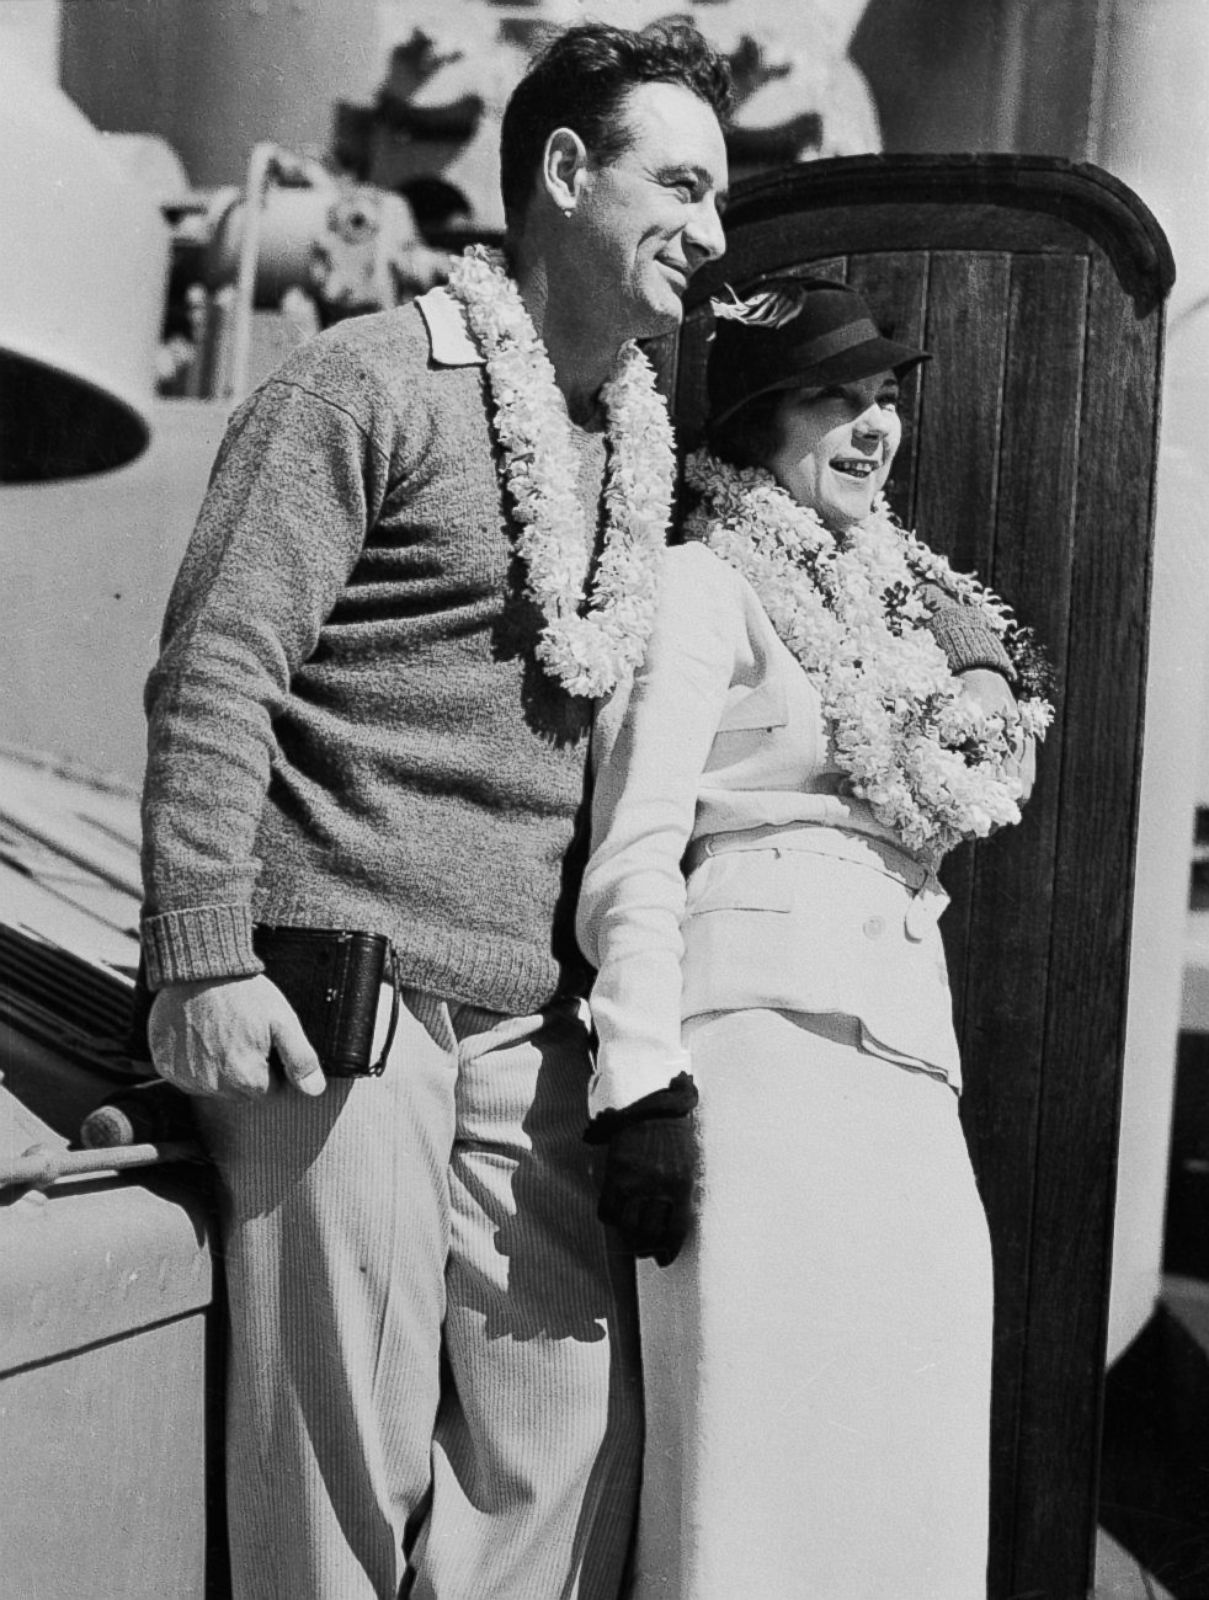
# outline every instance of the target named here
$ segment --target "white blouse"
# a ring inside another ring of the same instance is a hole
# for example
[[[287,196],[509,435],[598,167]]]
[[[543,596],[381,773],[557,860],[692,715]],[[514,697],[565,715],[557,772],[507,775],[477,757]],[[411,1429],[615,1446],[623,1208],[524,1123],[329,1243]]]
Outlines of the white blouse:
[[[644,665],[598,707],[593,737],[592,850],[579,901],[577,929],[581,946],[599,971],[590,1002],[601,1044],[590,1096],[591,1113],[630,1103],[692,1067],[679,1035],[682,1019],[705,1012],[756,1007],[856,1016],[868,1050],[961,1082],[944,954],[936,922],[947,900],[936,881],[845,787],[844,774],[831,763],[817,691],[776,634],[749,582],[698,542],[668,551],[659,607]]]

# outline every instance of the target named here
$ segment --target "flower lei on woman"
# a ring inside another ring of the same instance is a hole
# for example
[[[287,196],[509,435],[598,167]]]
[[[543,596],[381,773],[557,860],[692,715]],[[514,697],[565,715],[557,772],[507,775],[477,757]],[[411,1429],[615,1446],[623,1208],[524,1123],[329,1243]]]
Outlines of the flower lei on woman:
[[[686,536],[702,540],[750,581],[775,629],[819,691],[836,762],[848,775],[852,791],[915,852],[933,862],[963,839],[986,836],[994,827],[1019,821],[1020,782],[1007,771],[1017,733],[1042,739],[1054,713],[1047,700],[1029,690],[1036,681],[1029,640],[1004,603],[975,579],[954,573],[947,562],[895,522],[881,497],[870,517],[837,540],[813,510],[800,505],[764,469],[736,469],[701,450],[687,462],[687,482],[702,498],[686,524]],[[977,606],[1023,671],[1018,731],[999,715],[982,713],[962,691],[940,647],[924,626],[929,612],[919,593],[920,582],[935,584],[953,598]]]
[[[448,286],[465,308],[470,326],[485,356],[507,486],[521,531],[516,544],[527,566],[526,591],[546,620],[535,651],[546,670],[572,695],[602,696],[641,661],[654,619],[674,480],[673,442],[666,404],[657,391],[650,363],[632,341],[622,346],[612,375],[601,391],[611,449],[605,489],[606,534],[589,605],[584,605],[592,545],[576,490],[577,468],[568,415],[550,361],[500,252],[474,245],[454,264]]]

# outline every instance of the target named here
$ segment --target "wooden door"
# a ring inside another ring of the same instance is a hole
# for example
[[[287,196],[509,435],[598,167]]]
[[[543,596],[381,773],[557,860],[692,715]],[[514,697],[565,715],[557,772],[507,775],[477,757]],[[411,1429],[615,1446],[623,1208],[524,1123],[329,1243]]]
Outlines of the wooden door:
[[[726,258],[694,281],[684,330],[657,353],[683,441],[691,444],[702,423],[709,296],[728,281],[742,293],[770,273],[823,271],[859,286],[888,330],[935,353],[908,382],[904,399],[905,438],[889,493],[902,518],[960,568],[976,570],[1033,625],[1058,669],[1057,714],[1023,826],[953,856],[944,874],[955,901],[945,919],[967,1083],[963,1116],[994,1238],[997,1304],[990,1600],[1081,1600],[1092,1588],[1099,1434],[1125,1012],[1131,884],[1139,788],[1163,306],[1174,273],[1165,238],[1135,195],[1099,169],[1039,157],[856,157],[788,169],[744,183],[731,200]]]

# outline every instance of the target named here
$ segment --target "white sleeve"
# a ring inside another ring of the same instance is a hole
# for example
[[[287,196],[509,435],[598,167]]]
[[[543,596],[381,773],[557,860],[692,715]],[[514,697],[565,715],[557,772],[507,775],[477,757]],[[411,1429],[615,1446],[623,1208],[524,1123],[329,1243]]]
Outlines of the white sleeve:
[[[643,667],[598,708],[593,737],[592,847],[579,902],[576,931],[585,954],[599,970],[590,1001],[601,1047],[589,1097],[590,1114],[626,1105],[663,1087],[691,1065],[680,1039],[682,935],[685,889],[680,862],[691,837],[701,779],[726,702],[745,618],[733,573],[701,545],[691,545],[668,552],[659,607]]]

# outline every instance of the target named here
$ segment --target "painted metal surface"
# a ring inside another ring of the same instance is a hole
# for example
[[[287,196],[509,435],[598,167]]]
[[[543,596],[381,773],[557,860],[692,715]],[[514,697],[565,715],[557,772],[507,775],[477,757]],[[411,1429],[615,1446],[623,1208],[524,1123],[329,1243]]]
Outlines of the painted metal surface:
[[[13,1186],[0,1190],[0,1540],[4,1552],[0,1592],[27,1600],[52,1600],[80,1589],[125,1600],[199,1600],[206,1591],[211,1471],[206,1407],[218,1388],[213,1379],[211,1204],[204,1168],[174,1167],[61,1181],[43,1191]],[[74,1140],[84,1115],[131,1075],[124,1034],[138,942],[138,803],[132,787],[10,749],[0,756],[0,1167],[35,1144],[59,1152]]]
[[[39,80],[19,56],[0,62],[0,215],[4,220],[0,271],[0,482],[38,482],[124,466],[145,448],[168,263],[169,231],[152,196],[130,181],[100,135],[64,94]]]
[[[0,1383],[4,1374],[204,1309],[212,1298],[211,1263],[205,1235],[179,1201],[139,1183],[102,1179],[60,1184],[45,1194],[27,1194],[7,1205],[0,1226]]]

